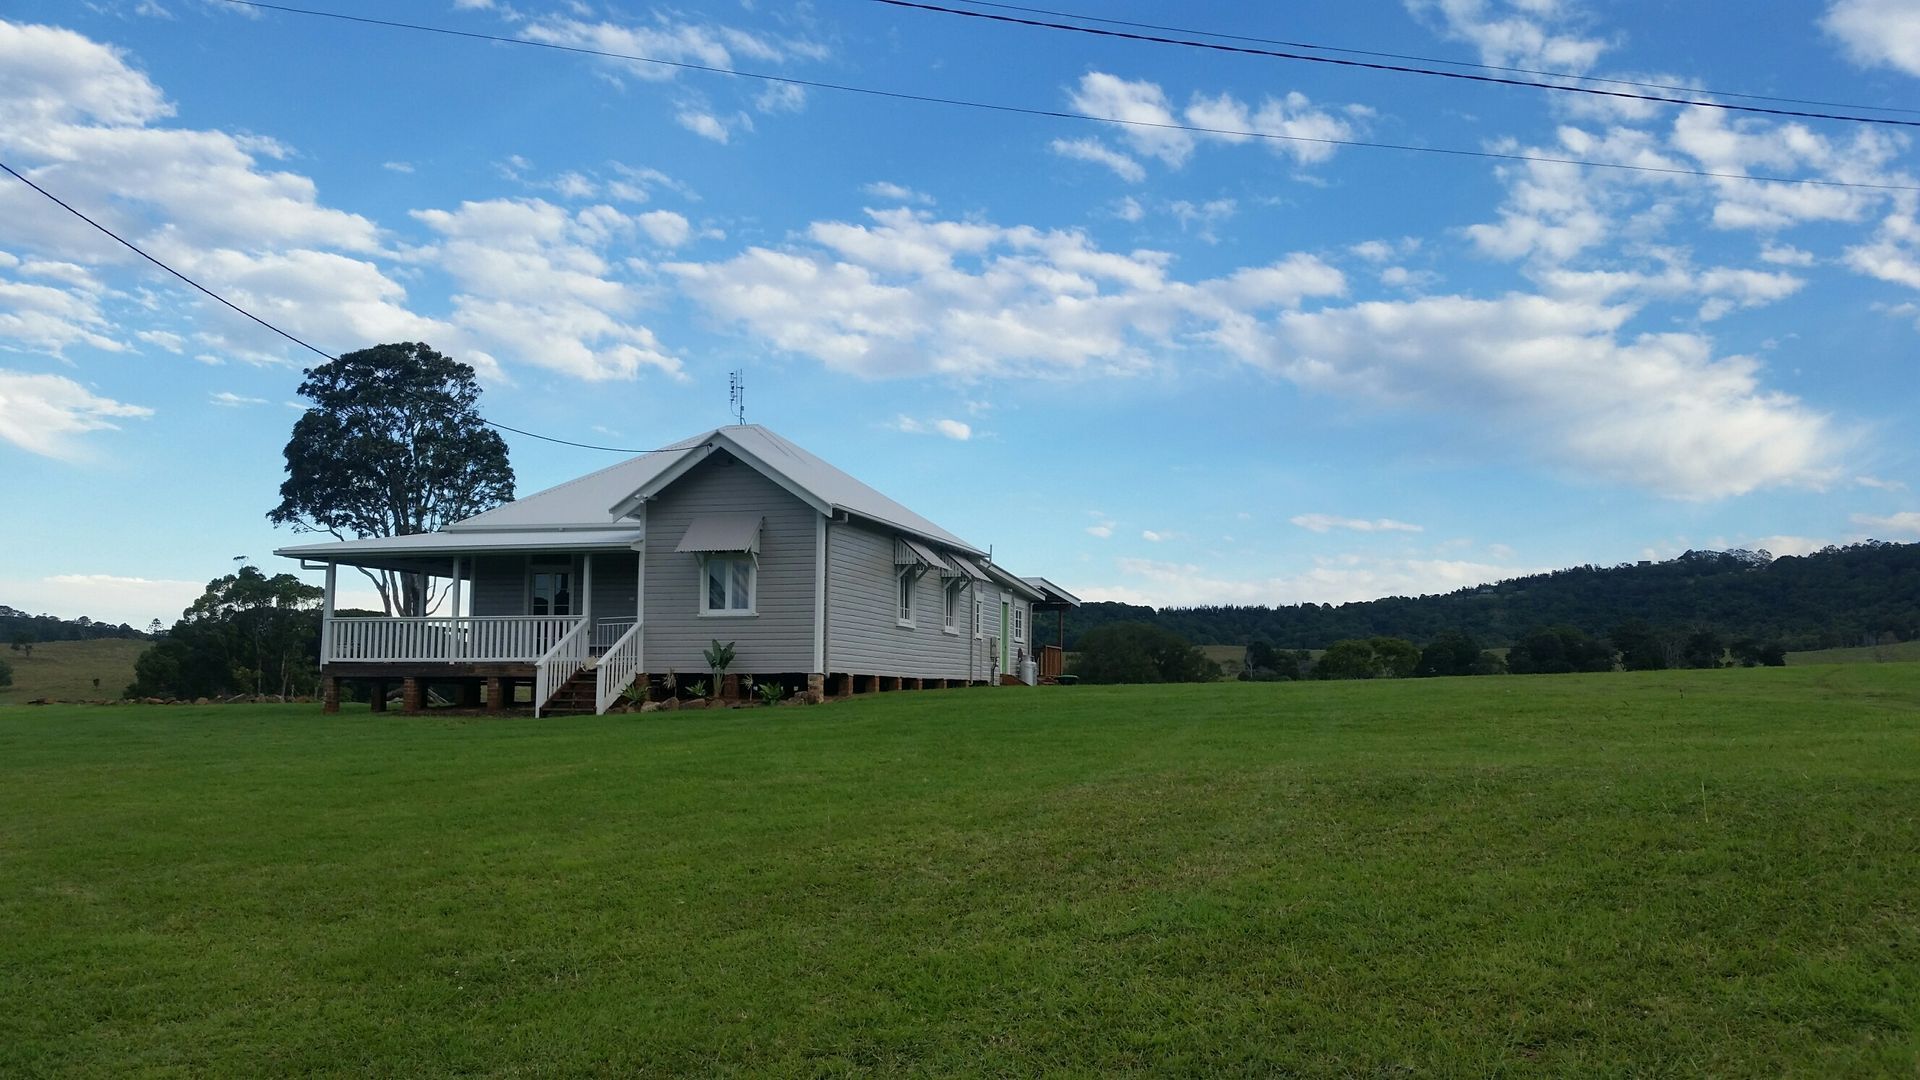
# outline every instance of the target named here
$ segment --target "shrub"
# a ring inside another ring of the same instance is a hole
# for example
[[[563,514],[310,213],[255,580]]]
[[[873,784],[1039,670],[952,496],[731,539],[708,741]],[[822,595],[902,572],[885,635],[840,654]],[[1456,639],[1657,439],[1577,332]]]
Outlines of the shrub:
[[[1421,677],[1499,674],[1504,670],[1504,665],[1498,656],[1486,650],[1470,635],[1457,631],[1447,631],[1434,638],[1422,652],[1414,674]]]
[[[0,687],[12,686],[14,676],[12,667],[10,663],[4,660],[0,660]]]
[[[1212,681],[1220,677],[1220,667],[1181,637],[1171,631],[1141,623],[1113,623],[1090,630],[1081,637],[1075,674],[1088,683],[1147,683]]]

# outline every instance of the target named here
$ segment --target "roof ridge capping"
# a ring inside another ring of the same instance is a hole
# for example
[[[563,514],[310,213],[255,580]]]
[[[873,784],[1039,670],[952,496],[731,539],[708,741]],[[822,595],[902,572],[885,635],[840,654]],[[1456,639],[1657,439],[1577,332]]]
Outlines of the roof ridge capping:
[[[986,556],[985,550],[967,542],[838,467],[766,427],[755,424],[718,428],[699,439],[726,449],[820,511],[843,511],[966,553]],[[701,459],[686,454],[651,475],[607,511],[617,519],[670,485]]]

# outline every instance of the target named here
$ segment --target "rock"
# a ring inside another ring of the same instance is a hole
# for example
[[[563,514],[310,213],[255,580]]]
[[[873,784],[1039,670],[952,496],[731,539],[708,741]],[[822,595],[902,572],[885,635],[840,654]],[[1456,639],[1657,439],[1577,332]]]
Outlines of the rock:
[[[638,710],[642,713],[648,713],[660,711],[666,707],[663,703],[649,701],[641,704]]]
[[[705,699],[699,699],[697,698],[680,703],[680,708],[685,709],[704,709],[709,707],[709,702]]]
[[[32,699],[26,703],[30,705],[48,705],[53,703],[49,698],[42,698]]]
[[[202,696],[194,700],[193,704],[200,706],[204,706],[210,704],[209,698]]]

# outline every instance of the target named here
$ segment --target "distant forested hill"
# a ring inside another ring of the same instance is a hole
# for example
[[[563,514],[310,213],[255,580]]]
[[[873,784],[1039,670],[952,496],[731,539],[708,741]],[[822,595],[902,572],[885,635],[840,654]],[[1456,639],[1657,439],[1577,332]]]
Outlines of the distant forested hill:
[[[116,625],[92,620],[84,616],[74,620],[62,619],[48,614],[32,615],[22,610],[0,604],[0,645],[21,639],[24,634],[28,640],[36,642],[97,639],[104,638],[141,638],[147,635],[125,624]]]
[[[1262,640],[1283,648],[1319,648],[1341,639],[1389,635],[1423,643],[1446,630],[1462,630],[1490,646],[1502,646],[1535,626],[1568,625],[1601,636],[1626,619],[1641,618],[1657,626],[1714,629],[1727,636],[1777,640],[1797,650],[1920,638],[1920,545],[1869,541],[1803,556],[1773,558],[1760,551],[1690,551],[1670,561],[1601,567],[1588,565],[1418,598],[1396,597],[1331,606],[1152,608],[1113,603],[1091,603],[1068,615],[1068,647],[1086,630],[1115,621],[1142,621],[1172,629],[1196,644],[1241,644]],[[1052,641],[1052,615],[1039,616],[1039,640]]]

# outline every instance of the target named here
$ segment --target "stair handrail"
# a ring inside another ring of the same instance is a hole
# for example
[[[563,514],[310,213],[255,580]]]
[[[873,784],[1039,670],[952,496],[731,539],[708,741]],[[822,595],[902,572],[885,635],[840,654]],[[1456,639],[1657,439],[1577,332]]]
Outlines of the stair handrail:
[[[536,662],[536,675],[534,716],[539,719],[543,708],[558,689],[586,666],[588,659],[591,625],[587,620],[581,619]]]
[[[643,623],[636,621],[624,634],[599,657],[597,671],[596,715],[604,715],[612,704],[632,682],[642,665],[642,637]]]

